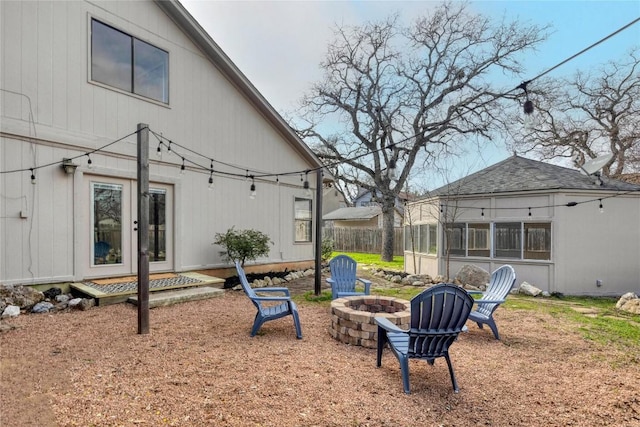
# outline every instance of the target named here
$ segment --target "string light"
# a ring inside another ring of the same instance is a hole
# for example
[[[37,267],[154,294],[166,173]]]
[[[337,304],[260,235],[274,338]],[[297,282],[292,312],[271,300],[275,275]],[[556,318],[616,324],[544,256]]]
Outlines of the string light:
[[[208,181],[208,188],[211,192],[213,190],[215,186],[214,187],[213,173],[213,169],[211,169],[210,174]]]
[[[161,158],[162,156],[162,150],[161,148],[162,142],[159,142],[156,152],[157,157]]]
[[[310,197],[312,195],[309,184],[308,177],[308,171],[306,171],[305,174],[305,179],[303,185],[304,191],[305,189],[305,194]]]
[[[253,174],[251,177],[252,183],[250,187],[250,199],[255,199],[257,194],[256,189],[254,178]]]
[[[481,208],[481,217],[484,218],[484,208]]]
[[[31,182],[34,186],[36,183],[36,178],[34,173],[34,169],[32,168],[30,168],[31,174],[31,178],[30,176]]]
[[[182,163],[180,171],[180,174],[183,175],[186,173],[185,160],[184,156],[183,158],[182,156]]]
[[[93,165],[93,163],[89,153],[86,154],[88,158],[87,163],[87,167],[90,169],[92,169]]]
[[[599,201],[599,211],[601,214],[604,213],[603,202],[602,204],[602,199],[598,199]]]
[[[170,139],[167,147],[167,152],[171,152],[171,146],[172,142]]]
[[[530,218],[532,216],[531,209],[531,207],[529,207],[528,210],[529,210],[528,215]]]

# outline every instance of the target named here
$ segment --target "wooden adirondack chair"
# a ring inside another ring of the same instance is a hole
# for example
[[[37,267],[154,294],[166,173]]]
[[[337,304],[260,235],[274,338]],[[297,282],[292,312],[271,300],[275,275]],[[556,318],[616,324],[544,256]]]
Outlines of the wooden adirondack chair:
[[[236,261],[235,266],[242,286],[245,292],[257,309],[257,311],[250,336],[255,336],[263,324],[268,321],[278,319],[290,315],[293,317],[297,338],[302,339],[301,327],[297,307],[295,303],[291,300],[288,288],[282,287],[267,287],[258,289],[260,293],[281,293],[285,296],[258,296],[249,283],[240,262]]]
[[[473,298],[462,288],[455,285],[442,283],[427,289],[411,300],[411,316],[410,327],[408,331],[401,329],[384,317],[375,317],[378,326],[377,367],[381,366],[383,347],[388,343],[391,350],[400,363],[404,392],[410,394],[409,369],[409,359],[425,359],[429,364],[433,365],[435,358],[444,357],[448,365],[454,392],[459,391],[452,364],[449,355],[449,347],[455,341],[462,330],[473,306]]]
[[[371,281],[357,277],[357,264],[355,260],[345,255],[339,255],[331,259],[329,263],[331,273],[331,277],[325,280],[331,285],[332,293],[332,299],[349,296],[366,295],[370,294]],[[356,291],[356,284],[359,280],[364,287],[364,292]]]
[[[487,324],[492,331],[496,339],[500,339],[497,326],[493,317],[493,313],[501,304],[505,302],[507,296],[516,280],[516,275],[514,269],[509,265],[505,265],[492,272],[486,291],[469,291],[470,294],[482,294],[481,298],[474,300],[478,307],[469,314],[469,320],[476,322],[479,328],[483,329],[483,324]]]

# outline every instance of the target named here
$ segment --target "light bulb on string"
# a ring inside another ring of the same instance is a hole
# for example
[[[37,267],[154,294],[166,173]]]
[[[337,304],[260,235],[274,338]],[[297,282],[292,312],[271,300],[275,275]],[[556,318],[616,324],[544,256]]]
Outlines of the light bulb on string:
[[[254,178],[255,177],[251,176],[252,183],[250,187],[250,199],[255,199],[257,194],[256,189]]]
[[[308,195],[306,196],[311,197],[312,195],[308,179],[308,172],[309,171],[305,172],[305,181],[304,179],[303,187],[305,191],[305,195]]]
[[[185,160],[184,156],[182,159],[182,163],[180,171],[180,174],[183,175],[186,173]]]
[[[529,210],[528,215],[530,218],[532,216],[531,209],[531,207],[529,207],[528,210]]]
[[[30,179],[32,184],[35,185],[36,183],[36,179],[34,171],[34,169],[32,168],[30,169],[31,173]]]
[[[396,177],[396,163],[394,159],[390,159],[388,166],[387,173],[388,178],[391,180],[395,179]]]
[[[481,208],[481,217],[484,218],[484,208]]]
[[[167,147],[167,152],[171,152],[171,146],[172,142],[170,139]]]
[[[599,211],[601,214],[604,213],[603,202],[602,204],[602,199],[599,199]]]
[[[279,187],[280,183],[279,177],[277,174],[276,177],[276,185],[278,185]]]
[[[161,141],[158,145],[156,152],[157,157],[160,158],[162,157],[162,149],[161,147],[162,143]]]
[[[214,190],[215,185],[214,187],[213,173],[213,169],[211,169],[210,174],[210,176],[208,180],[208,190],[210,191]]]
[[[87,163],[87,167],[90,169],[94,168],[93,167],[93,163],[89,153],[86,154],[88,158]]]

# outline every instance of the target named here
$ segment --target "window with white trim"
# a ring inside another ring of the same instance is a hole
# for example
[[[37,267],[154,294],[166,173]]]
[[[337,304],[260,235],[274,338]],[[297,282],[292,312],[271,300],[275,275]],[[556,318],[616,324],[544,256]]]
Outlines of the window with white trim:
[[[91,19],[91,80],[125,91],[168,104],[169,100],[169,84],[168,80],[169,62],[169,53],[163,50],[94,19]]]
[[[295,242],[312,242],[312,199],[296,198],[295,199]]]

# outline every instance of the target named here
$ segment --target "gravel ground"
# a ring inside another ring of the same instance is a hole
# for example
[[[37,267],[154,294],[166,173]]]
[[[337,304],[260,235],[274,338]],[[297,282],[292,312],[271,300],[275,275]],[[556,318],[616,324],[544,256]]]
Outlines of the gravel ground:
[[[151,309],[149,335],[137,335],[137,307],[125,304],[47,315],[25,315],[5,321],[16,328],[0,335],[0,426],[419,426],[640,426],[640,354],[611,349],[582,339],[575,325],[558,321],[547,314],[501,308],[495,313],[503,341],[496,341],[489,332],[469,323],[469,329],[450,349],[461,393],[454,395],[445,361],[439,358],[433,366],[418,360],[410,361],[412,395],[404,395],[398,362],[386,349],[381,369],[375,367],[375,350],[335,342],[327,333],[330,322],[328,308],[308,303],[299,303],[304,339],[296,340],[291,317],[266,323],[256,338],[248,335],[256,311],[242,292],[227,290],[223,297]]]

